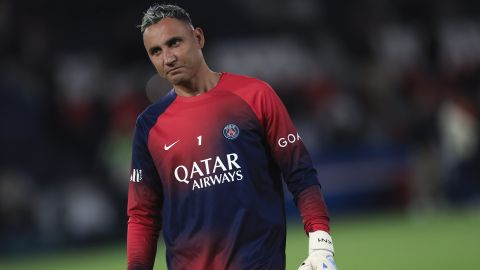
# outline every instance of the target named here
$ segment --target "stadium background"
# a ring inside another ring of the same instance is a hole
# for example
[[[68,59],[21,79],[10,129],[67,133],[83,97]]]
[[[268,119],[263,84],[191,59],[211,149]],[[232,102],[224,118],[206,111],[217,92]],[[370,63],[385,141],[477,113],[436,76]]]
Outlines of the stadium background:
[[[480,216],[480,116],[480,2],[472,0],[321,1],[317,0],[226,0],[222,1],[175,1],[190,11],[194,24],[204,29],[207,41],[204,53],[212,69],[255,76],[267,81],[275,88],[288,108],[315,162],[332,217],[332,226],[340,269],[473,269],[480,266],[478,255]],[[144,107],[171,88],[157,77],[145,53],[138,27],[142,13],[151,3],[146,1],[25,1],[2,0],[0,6],[0,269],[117,269],[125,266],[126,197],[132,130],[136,116]],[[305,255],[307,244],[295,209],[286,193],[290,228],[288,234],[288,269],[293,269]],[[155,269],[163,269],[160,260]]]

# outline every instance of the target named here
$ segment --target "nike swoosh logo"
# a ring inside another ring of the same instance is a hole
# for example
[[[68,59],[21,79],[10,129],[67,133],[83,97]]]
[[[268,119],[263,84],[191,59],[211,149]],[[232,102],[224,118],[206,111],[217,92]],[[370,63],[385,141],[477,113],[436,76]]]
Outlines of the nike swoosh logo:
[[[167,151],[177,143],[181,140],[178,140],[173,143],[167,146],[165,143],[164,147],[164,150]]]

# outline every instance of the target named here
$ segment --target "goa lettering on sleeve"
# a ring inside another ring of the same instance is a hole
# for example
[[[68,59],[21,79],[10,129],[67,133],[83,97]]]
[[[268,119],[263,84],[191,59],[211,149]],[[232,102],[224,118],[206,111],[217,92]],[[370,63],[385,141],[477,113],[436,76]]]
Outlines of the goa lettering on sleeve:
[[[280,147],[284,148],[288,146],[289,144],[293,144],[296,142],[301,140],[301,138],[297,131],[297,133],[296,134],[290,133],[285,137],[283,137],[279,138],[277,142]]]

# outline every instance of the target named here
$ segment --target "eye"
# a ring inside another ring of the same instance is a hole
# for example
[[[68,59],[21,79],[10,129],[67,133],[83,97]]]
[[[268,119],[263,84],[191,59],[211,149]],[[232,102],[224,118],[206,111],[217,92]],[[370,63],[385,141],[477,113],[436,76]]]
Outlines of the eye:
[[[154,47],[150,49],[150,54],[152,55],[156,55],[160,53],[161,51],[162,50],[158,47]]]
[[[169,45],[168,43],[169,47],[175,47],[179,46],[182,40],[179,38],[172,38],[174,39],[170,40]]]

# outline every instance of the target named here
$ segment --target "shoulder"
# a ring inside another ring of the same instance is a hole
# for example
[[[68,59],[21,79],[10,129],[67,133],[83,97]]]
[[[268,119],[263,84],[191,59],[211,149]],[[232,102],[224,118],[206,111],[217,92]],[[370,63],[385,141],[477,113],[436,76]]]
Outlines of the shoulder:
[[[244,75],[235,74],[231,73],[224,73],[225,79],[226,84],[227,88],[239,94],[249,93],[251,94],[255,93],[258,94],[267,93],[275,90],[266,82],[262,80],[257,78]]]
[[[150,129],[156,122],[158,118],[171,104],[175,99],[176,96],[173,89],[164,96],[154,103],[148,106],[143,112],[139,114],[137,118],[136,123],[137,128],[142,125],[144,129],[145,128]]]
[[[252,77],[241,75],[226,73],[226,89],[236,96],[243,100],[254,112],[261,123],[263,123],[266,114],[276,103],[277,105],[279,99],[273,88],[265,81]]]

